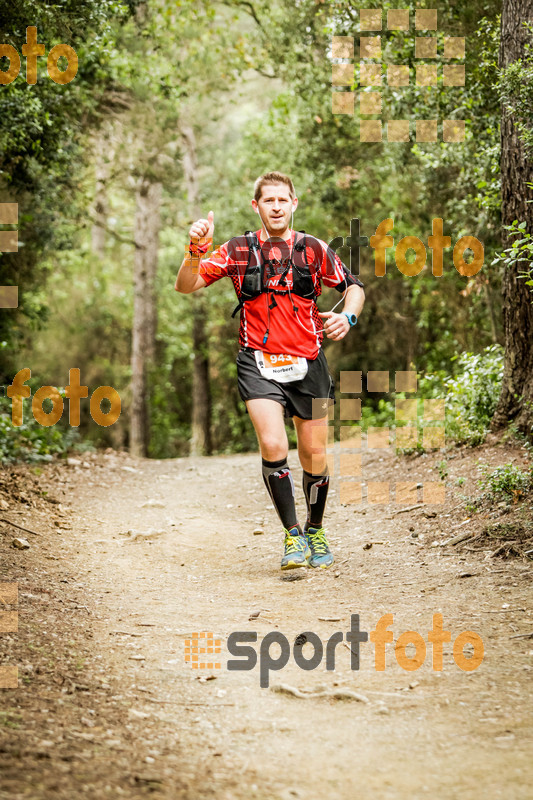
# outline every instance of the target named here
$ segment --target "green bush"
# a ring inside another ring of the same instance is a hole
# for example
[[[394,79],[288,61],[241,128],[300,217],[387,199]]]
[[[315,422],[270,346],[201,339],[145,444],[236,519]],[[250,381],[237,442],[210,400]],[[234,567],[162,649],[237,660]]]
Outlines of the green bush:
[[[485,465],[481,467],[483,473],[483,477],[479,483],[487,495],[493,498],[500,496],[500,497],[515,498],[525,494],[533,488],[533,467],[528,471],[522,471],[511,463],[507,463],[490,472],[489,467]]]
[[[52,460],[54,454],[63,454],[73,447],[79,436],[76,428],[62,426],[60,422],[53,426],[42,426],[34,418],[28,403],[25,403],[22,426],[16,427],[12,424],[11,407],[11,400],[7,398],[0,398],[0,463],[9,463],[19,461],[36,462]]]
[[[446,435],[458,441],[474,445],[482,442],[487,432],[499,398],[503,373],[504,356],[502,346],[492,345],[479,354],[465,353],[457,357],[458,373],[444,380],[444,387],[446,395]]]
[[[418,384],[416,396],[418,403],[417,425],[418,433],[418,443],[416,447],[402,452],[423,451],[422,442],[423,429],[428,427],[423,420],[423,399],[445,398],[446,416],[446,438],[474,445],[482,442],[488,430],[499,397],[503,372],[503,349],[498,345],[492,345],[479,354],[464,353],[454,359],[456,363],[454,376],[448,376],[442,371],[432,374],[418,377]],[[373,404],[368,401],[363,403],[362,410],[361,428],[365,431],[370,427],[383,427],[396,428],[395,399],[415,398],[412,394],[395,393],[392,400],[382,398]]]

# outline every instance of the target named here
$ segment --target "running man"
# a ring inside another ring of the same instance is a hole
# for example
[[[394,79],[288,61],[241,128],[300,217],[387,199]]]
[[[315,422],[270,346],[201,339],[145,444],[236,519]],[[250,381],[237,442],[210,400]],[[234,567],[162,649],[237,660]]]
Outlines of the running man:
[[[270,172],[256,179],[251,205],[260,218],[261,229],[230,240],[203,259],[213,239],[215,215],[210,211],[207,219],[200,219],[191,226],[189,251],[178,272],[175,289],[185,294],[194,292],[226,276],[231,277],[239,302],[240,317],[239,350],[237,358],[238,388],[256,431],[262,458],[262,476],[284,530],[284,552],[280,568],[288,569],[306,566],[327,568],[334,562],[322,524],[329,484],[326,454],[329,403],[335,402],[334,386],[321,345],[324,333],[335,342],[341,340],[356,323],[364,304],[363,284],[350,273],[327,244],[320,240],[292,229],[292,219],[299,203],[291,179],[280,172]],[[303,486],[307,507],[307,518],[302,531],[296,516],[293,478],[287,460],[289,446],[283,416],[293,418],[297,435],[299,460],[303,470]],[[316,303],[322,284],[342,292],[344,299],[343,311],[319,313]]]

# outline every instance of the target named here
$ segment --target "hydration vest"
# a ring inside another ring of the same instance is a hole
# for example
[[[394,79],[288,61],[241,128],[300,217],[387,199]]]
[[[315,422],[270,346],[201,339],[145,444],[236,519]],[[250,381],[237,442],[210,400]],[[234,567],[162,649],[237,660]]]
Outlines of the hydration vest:
[[[232,314],[232,319],[245,303],[266,292],[273,295],[288,294],[316,300],[315,286],[307,258],[307,248],[305,231],[299,231],[303,236],[303,240],[296,241],[281,275],[279,286],[287,286],[286,279],[288,273],[292,266],[293,286],[289,291],[288,287],[284,290],[266,287],[266,283],[275,273],[274,268],[281,263],[275,259],[265,258],[256,234],[246,230],[245,235],[248,247],[248,253],[247,264],[240,289],[237,293],[239,302]],[[293,251],[303,252],[305,265],[298,265],[293,262]],[[274,308],[276,304],[274,296],[269,308]],[[296,314],[298,310],[293,301],[293,308]]]

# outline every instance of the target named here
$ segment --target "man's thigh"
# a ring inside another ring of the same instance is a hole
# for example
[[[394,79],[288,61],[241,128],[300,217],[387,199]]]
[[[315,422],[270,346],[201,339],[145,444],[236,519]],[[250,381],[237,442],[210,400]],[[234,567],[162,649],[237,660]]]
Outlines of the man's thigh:
[[[258,437],[261,449],[263,452],[263,445],[273,445],[278,444],[284,448],[287,448],[287,438],[284,420],[284,408],[281,403],[267,398],[255,398],[246,401],[246,406]]]

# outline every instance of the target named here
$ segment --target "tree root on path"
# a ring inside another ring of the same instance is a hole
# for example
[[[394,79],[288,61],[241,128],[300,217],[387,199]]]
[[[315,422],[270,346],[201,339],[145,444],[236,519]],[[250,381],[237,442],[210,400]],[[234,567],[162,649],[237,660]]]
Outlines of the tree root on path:
[[[278,693],[290,695],[302,699],[321,697],[329,697],[338,700],[355,700],[367,704],[371,701],[363,695],[350,690],[321,690],[317,691],[307,690],[300,690],[287,684],[275,684],[270,687],[271,691]]]

